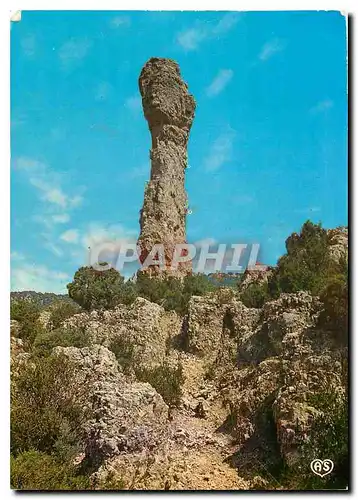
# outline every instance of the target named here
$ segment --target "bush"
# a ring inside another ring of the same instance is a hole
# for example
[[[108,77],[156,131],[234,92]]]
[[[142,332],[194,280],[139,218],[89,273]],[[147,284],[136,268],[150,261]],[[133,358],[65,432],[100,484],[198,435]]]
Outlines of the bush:
[[[64,356],[52,356],[41,358],[33,357],[13,372],[11,384],[11,451],[15,456],[23,452],[33,449],[50,454],[55,451],[63,456],[70,456],[77,452],[80,439],[81,427],[86,417],[85,402],[85,388],[76,383],[74,367]]]
[[[140,381],[147,382],[155,388],[157,392],[161,395],[166,403],[170,406],[176,406],[180,403],[180,399],[182,394],[182,388],[184,381],[183,368],[181,363],[174,367],[169,365],[165,360],[160,366],[152,369],[135,369],[136,376]]]
[[[88,346],[89,344],[88,334],[84,328],[76,327],[70,328],[58,328],[54,330],[47,331],[43,331],[37,334],[33,344],[33,350],[36,355],[46,355],[50,354],[53,348],[58,346],[67,347],[75,347],[80,348]]]
[[[320,317],[320,321],[322,326],[329,329],[334,332],[339,343],[345,346],[348,346],[348,310],[349,306],[348,291],[348,264],[347,260],[342,260],[337,267],[334,274],[329,278],[327,283],[320,294],[320,299],[322,302],[324,307]]]
[[[300,451],[301,456],[299,464],[295,471],[291,471],[291,478],[293,476],[297,482],[299,489],[345,489],[349,482],[349,456],[348,433],[349,424],[348,419],[348,400],[346,395],[342,396],[338,396],[334,391],[317,393],[309,399],[308,403],[321,411],[321,416],[315,419],[310,431],[310,439],[302,447]],[[317,458],[324,459],[328,458],[334,462],[334,470],[328,475],[322,478],[314,475],[310,468],[311,461]]]
[[[269,298],[268,284],[266,283],[260,284],[252,283],[241,293],[240,298],[246,307],[255,308],[261,308],[263,305]]]
[[[190,298],[195,295],[203,295],[216,289],[209,278],[204,274],[194,274],[185,276],[182,280],[173,276],[158,278],[151,277],[144,273],[140,273],[137,278],[136,286],[137,286],[137,295],[163,306],[167,310],[173,310],[181,315],[185,315],[188,310],[188,306]]]
[[[126,304],[124,305],[129,305],[134,302],[137,296],[137,288],[135,283],[131,280],[128,280],[123,284],[121,298],[121,303]]]
[[[274,420],[272,416],[272,410],[263,415],[267,423],[270,423],[271,430],[269,436],[269,442],[274,445],[269,455],[261,460],[257,469],[253,474],[258,473],[266,479],[265,489],[280,490],[310,490],[345,489],[349,482],[348,416],[348,404],[347,395],[339,395],[332,391],[328,392],[324,391],[310,396],[307,400],[307,404],[313,407],[321,413],[315,417],[309,432],[309,438],[297,448],[297,458],[291,467],[280,456],[278,443],[276,441],[276,430]],[[312,459],[331,459],[334,464],[334,470],[329,474],[322,478],[312,472],[310,466]],[[269,412],[271,416],[267,419]]]
[[[59,460],[55,456],[34,450],[30,450],[20,454],[16,458],[12,455],[10,464],[11,474],[10,484],[12,489],[29,490],[81,490],[90,489],[90,483],[88,478],[78,474],[74,466],[64,463]]]
[[[114,491],[122,490],[126,489],[126,485],[122,478],[118,477],[114,471],[110,471],[107,476],[99,481],[98,488],[99,491],[105,490]]]
[[[81,267],[75,274],[72,282],[67,285],[69,296],[78,304],[86,310],[101,309],[110,309],[122,302],[124,286],[124,278],[113,268],[103,271],[98,271],[91,267]]]
[[[10,305],[10,315],[11,319],[16,320],[20,323],[20,326],[18,336],[28,344],[31,344],[37,334],[41,329],[41,326],[39,322],[39,318],[41,310],[39,305],[35,301],[22,299],[20,300],[11,300]]]
[[[273,275],[269,281],[269,293],[271,297],[277,297],[281,292],[292,293],[304,290],[312,292],[314,294],[318,294],[327,278],[327,269],[329,258],[329,249],[327,232],[319,225],[308,221],[303,224],[300,234],[293,233],[286,241],[286,245],[287,253],[279,259],[277,267]]]
[[[76,314],[81,313],[81,308],[77,304],[68,301],[60,300],[55,303],[55,304],[51,306],[51,312],[49,320],[52,329],[56,329],[62,326],[63,322],[71,317]]]
[[[114,340],[113,340],[109,348],[115,355],[118,362],[122,368],[125,373],[129,373],[132,367],[134,347],[126,338],[122,337],[118,337]]]

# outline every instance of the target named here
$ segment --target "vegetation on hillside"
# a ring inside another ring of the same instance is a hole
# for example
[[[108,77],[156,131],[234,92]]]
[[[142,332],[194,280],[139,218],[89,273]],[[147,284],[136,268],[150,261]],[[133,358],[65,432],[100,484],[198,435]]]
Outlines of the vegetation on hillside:
[[[91,267],[80,267],[68,287],[69,299],[52,301],[44,306],[40,301],[29,298],[12,297],[10,315],[18,324],[17,335],[23,342],[29,357],[25,362],[14,362],[11,385],[11,487],[19,489],[79,490],[91,488],[88,472],[74,464],[77,456],[82,452],[81,445],[83,422],[88,416],[85,387],[76,383],[73,366],[63,357],[53,355],[53,348],[57,346],[83,347],[90,344],[85,329],[77,327],[64,327],[63,323],[75,314],[84,311],[111,309],[121,304],[130,304],[138,297],[143,297],[183,316],[187,314],[190,297],[215,292],[222,287],[204,274],[190,275],[181,280],[173,277],[153,278],[140,272],[135,280],[125,280],[116,269],[97,271]],[[328,234],[320,225],[307,221],[299,233],[291,235],[286,241],[286,254],[279,259],[277,266],[266,284],[252,283],[241,295],[241,299],[247,307],[262,307],[264,303],[277,297],[282,293],[293,293],[304,289],[321,298],[322,306],[318,326],[334,337],[345,356],[348,343],[348,263],[346,258],[336,262],[331,259]],[[323,391],[308,402],[322,412],[322,417],[315,420],[311,439],[300,448],[300,461],[295,469],[288,470],[280,461],[269,474],[272,488],[307,489],[344,488],[348,480],[348,409],[347,396]],[[125,373],[133,372],[138,380],[150,383],[162,396],[169,406],[178,406],[184,379],[182,365],[172,366],[166,362],[152,370],[133,365],[133,347],[124,339],[117,339],[110,347]],[[329,458],[335,462],[334,473],[325,481],[315,478],[307,468],[313,457]],[[217,295],[224,304],[227,299],[226,287]],[[47,322],[43,323],[40,316],[44,310],[48,313]],[[102,489],[110,488],[109,484]]]
[[[331,259],[328,233],[321,225],[307,221],[303,225],[299,234],[294,233],[286,241],[286,254],[280,258],[274,271],[267,283],[260,284],[252,283],[241,295],[241,299],[247,307],[261,307],[266,301],[275,299],[282,293],[292,293],[300,291],[308,291],[314,295],[319,296],[323,304],[321,319],[322,326],[336,333],[343,343],[347,345],[348,333],[348,258],[342,258],[338,263]]]

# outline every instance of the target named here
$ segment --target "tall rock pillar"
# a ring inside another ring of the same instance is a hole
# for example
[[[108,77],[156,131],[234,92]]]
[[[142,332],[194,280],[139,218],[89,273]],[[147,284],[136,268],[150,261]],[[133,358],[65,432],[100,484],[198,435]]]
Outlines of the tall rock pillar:
[[[138,241],[140,259],[142,264],[155,244],[160,244],[164,246],[165,263],[168,274],[176,244],[186,243],[186,230],[187,198],[184,183],[187,164],[187,144],[195,110],[195,99],[189,94],[187,84],[182,80],[178,64],[173,60],[161,58],[151,58],[142,69],[139,80],[139,85],[145,117],[148,123],[152,139],[152,146],[150,154],[151,162],[151,177],[145,188],[144,201],[140,219],[140,235]],[[191,262],[179,264],[177,271],[170,274],[183,275],[191,271]],[[148,271],[152,274],[160,274],[159,267],[151,266]]]

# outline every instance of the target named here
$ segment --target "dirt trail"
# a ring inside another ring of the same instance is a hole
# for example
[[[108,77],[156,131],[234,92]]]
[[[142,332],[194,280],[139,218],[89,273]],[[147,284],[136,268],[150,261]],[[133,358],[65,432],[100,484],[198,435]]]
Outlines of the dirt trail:
[[[201,360],[190,355],[185,355],[182,359],[184,373],[186,378],[183,387],[183,403],[181,408],[174,411],[171,416],[170,431],[168,440],[163,448],[150,455],[131,455],[118,457],[112,461],[109,468],[115,471],[117,477],[124,478],[127,489],[146,490],[244,490],[250,488],[250,484],[238,475],[237,470],[224,461],[237,450],[230,435],[217,431],[227,417],[227,411],[222,405],[220,399],[209,381],[205,380],[205,365]],[[199,403],[205,401],[204,418],[196,416],[195,408]]]

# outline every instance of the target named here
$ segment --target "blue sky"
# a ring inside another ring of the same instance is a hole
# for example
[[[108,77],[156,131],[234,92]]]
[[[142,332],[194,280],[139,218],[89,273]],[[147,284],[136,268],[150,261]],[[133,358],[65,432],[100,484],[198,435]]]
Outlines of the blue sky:
[[[272,265],[285,250],[284,241],[291,232],[298,231],[305,220],[321,221],[326,228],[347,224],[347,94],[345,18],[336,12],[114,12],[24,11],[21,22],[13,23],[11,29],[11,223],[12,289],[62,292],[78,267],[86,263],[87,247],[103,239],[134,239],[139,231],[138,216],[143,200],[144,185],[149,176],[150,135],[142,111],[137,81],[142,67],[150,57],[169,57],[179,62],[182,74],[197,102],[197,108],[189,143],[189,166],[186,183],[192,215],[188,216],[187,233],[190,243],[209,238],[221,243],[261,243],[260,261]]]

